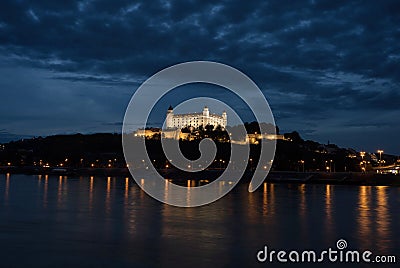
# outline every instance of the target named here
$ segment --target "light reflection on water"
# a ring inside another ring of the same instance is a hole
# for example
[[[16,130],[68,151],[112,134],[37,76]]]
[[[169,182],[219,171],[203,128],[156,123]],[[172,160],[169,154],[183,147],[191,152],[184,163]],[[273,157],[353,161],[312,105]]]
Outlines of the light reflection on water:
[[[383,252],[387,250],[387,246],[390,241],[392,235],[390,228],[391,219],[389,215],[387,199],[387,193],[388,187],[384,186],[376,186],[377,204],[375,210],[377,218],[376,225],[377,223],[377,237],[379,237],[381,242],[378,245],[379,249]]]
[[[10,182],[10,174],[8,173],[6,173],[5,191],[4,192],[4,204],[7,205],[8,205],[9,194]]]
[[[91,211],[93,208],[93,197],[94,181],[94,176],[90,176],[90,180],[89,193],[89,210]]]
[[[333,189],[334,187],[330,185],[326,185],[325,188],[325,221],[324,223],[326,235],[327,237],[332,238],[334,237],[334,226],[335,224],[332,210],[333,204],[332,205],[333,199]]]
[[[212,204],[196,208],[178,208],[163,204],[150,198],[130,178],[102,177],[31,176],[5,174],[0,177],[0,237],[1,241],[0,256],[6,266],[25,266],[33,262],[49,266],[56,263],[66,267],[75,266],[93,266],[100,265],[118,267],[168,267],[179,261],[179,266],[248,267],[256,265],[255,253],[265,245],[277,249],[324,249],[335,246],[337,239],[344,238],[352,249],[368,249],[377,254],[399,254],[399,189],[388,187],[317,185],[295,184],[275,184],[265,183],[254,193],[247,192],[248,185],[240,184],[224,198]],[[192,180],[186,182],[188,203],[192,188],[202,184]],[[171,194],[166,182],[164,192],[167,200]],[[229,182],[221,182],[215,187],[229,187]],[[141,184],[149,183],[142,179]]]

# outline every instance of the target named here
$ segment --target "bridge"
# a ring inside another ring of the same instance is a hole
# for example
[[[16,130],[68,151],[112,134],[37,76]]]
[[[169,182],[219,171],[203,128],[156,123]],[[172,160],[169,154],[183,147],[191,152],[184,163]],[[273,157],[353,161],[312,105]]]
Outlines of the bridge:
[[[384,174],[391,174],[400,175],[400,163],[398,160],[397,163],[391,165],[383,166],[374,167],[373,169],[376,170],[377,173]]]

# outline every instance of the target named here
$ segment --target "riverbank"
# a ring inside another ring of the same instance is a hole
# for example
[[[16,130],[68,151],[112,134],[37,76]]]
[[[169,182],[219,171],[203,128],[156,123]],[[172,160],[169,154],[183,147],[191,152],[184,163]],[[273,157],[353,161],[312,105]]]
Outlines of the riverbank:
[[[303,172],[281,171],[270,171],[265,181],[268,182],[281,182],[319,184],[333,184],[356,185],[396,186],[400,186],[400,176],[396,175],[371,173],[349,172]],[[27,167],[19,167],[8,166],[4,167],[0,167],[0,173],[6,174],[7,173],[13,174],[48,175],[77,176],[117,176],[131,177],[128,168],[49,168]],[[201,180],[207,180],[212,181],[219,177],[223,171],[219,169],[207,170],[197,173],[185,172],[174,169],[161,169],[157,171],[164,177],[174,181]],[[250,182],[253,172],[251,171],[246,171],[240,182]]]

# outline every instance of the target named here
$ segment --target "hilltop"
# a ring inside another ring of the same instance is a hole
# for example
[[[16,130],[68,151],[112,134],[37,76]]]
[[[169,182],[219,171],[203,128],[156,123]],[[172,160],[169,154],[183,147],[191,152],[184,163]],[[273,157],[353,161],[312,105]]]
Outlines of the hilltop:
[[[62,167],[85,168],[122,168],[126,167],[122,151],[122,134],[98,133],[92,134],[56,135],[52,136],[18,140],[0,145],[0,166],[29,167]],[[340,172],[361,171],[363,166],[367,171],[379,164],[379,156],[373,153],[367,153],[362,158],[359,152],[350,148],[341,148],[334,144],[323,144],[309,140],[303,140],[298,132],[293,132],[283,134],[284,139],[277,140],[276,154],[271,170],[284,171],[327,171]],[[161,149],[159,136],[145,139],[150,158],[157,168],[161,169],[170,166]],[[214,139],[218,149],[216,160],[209,168],[223,168],[229,162],[230,146],[229,142],[221,141],[219,133],[209,130],[210,136]],[[180,147],[184,155],[190,159],[197,159],[200,155],[198,148],[199,140],[180,140]],[[257,163],[260,144],[250,144],[251,149],[249,169],[254,168]],[[398,161],[396,156],[383,154],[382,159],[388,164]],[[257,131],[248,126],[247,130],[250,134]],[[360,165],[361,160],[365,162]]]

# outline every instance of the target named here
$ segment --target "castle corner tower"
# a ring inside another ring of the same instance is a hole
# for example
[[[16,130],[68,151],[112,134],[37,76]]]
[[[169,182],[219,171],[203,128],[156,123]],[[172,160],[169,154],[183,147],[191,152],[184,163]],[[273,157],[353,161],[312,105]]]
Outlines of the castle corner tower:
[[[166,128],[168,128],[172,126],[173,124],[173,120],[174,116],[173,111],[173,107],[170,105],[167,111],[166,118]]]

